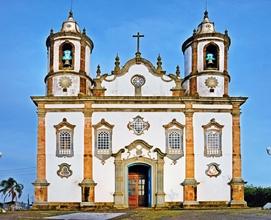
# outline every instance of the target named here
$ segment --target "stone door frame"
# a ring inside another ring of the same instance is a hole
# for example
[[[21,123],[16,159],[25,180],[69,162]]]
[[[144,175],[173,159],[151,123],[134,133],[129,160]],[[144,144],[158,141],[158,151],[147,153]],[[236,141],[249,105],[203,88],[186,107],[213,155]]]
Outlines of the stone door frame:
[[[128,197],[128,167],[134,164],[145,164],[150,166],[151,172],[151,207],[165,207],[164,179],[164,158],[166,154],[161,152],[161,151],[158,147],[152,151],[157,154],[157,159],[153,159],[145,157],[134,157],[127,159],[122,159],[121,155],[125,152],[125,149],[121,149],[116,153],[111,155],[115,158],[114,165],[115,163],[115,184],[114,203],[114,207],[119,208],[129,208]]]

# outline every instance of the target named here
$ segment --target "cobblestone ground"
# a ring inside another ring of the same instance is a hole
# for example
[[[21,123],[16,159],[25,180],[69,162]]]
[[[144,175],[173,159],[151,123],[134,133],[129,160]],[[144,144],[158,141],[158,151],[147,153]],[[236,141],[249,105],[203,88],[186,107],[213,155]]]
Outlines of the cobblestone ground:
[[[103,219],[109,219],[115,216],[116,213],[125,213],[124,215],[114,218],[114,220],[152,220],[156,219],[167,220],[198,220],[196,219],[205,220],[271,220],[271,210],[251,209],[231,209],[209,210],[156,210],[147,208],[147,209],[118,210],[99,210],[96,215],[97,219],[101,220],[103,218],[97,218],[103,216],[107,216]],[[58,217],[65,214],[65,218],[60,218],[65,220],[72,219],[83,220],[87,219],[94,220],[95,212],[56,211],[18,211],[16,212],[0,213],[0,220],[28,220],[45,219],[50,216],[59,216],[56,218],[49,218],[52,219],[61,219]],[[111,215],[110,213],[115,213]],[[108,218],[106,217],[111,216]]]

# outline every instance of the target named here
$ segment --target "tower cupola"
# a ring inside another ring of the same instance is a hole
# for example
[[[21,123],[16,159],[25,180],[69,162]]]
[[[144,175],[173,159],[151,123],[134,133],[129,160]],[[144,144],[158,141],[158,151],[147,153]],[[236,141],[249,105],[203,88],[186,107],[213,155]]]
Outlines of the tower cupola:
[[[204,13],[204,17],[202,22],[198,25],[197,32],[196,32],[197,34],[208,33],[214,33],[215,31],[215,26],[213,21],[212,23],[209,19],[208,15],[208,11],[206,10]]]
[[[76,96],[79,94],[90,95],[90,88],[92,85],[92,80],[89,75],[90,73],[90,57],[94,46],[92,41],[86,34],[85,28],[81,33],[79,26],[73,16],[72,10],[70,11],[67,19],[62,24],[60,32],[54,33],[52,30],[48,37],[46,43],[48,54],[48,73],[45,78],[45,82],[47,87],[47,95],[52,96]]]
[[[80,33],[80,30],[78,25],[76,21],[74,20],[73,16],[73,12],[71,11],[70,10],[69,15],[67,20],[63,22],[61,30],[61,32],[69,32]]]
[[[228,84],[230,80],[230,77],[228,73],[228,52],[230,44],[230,39],[227,31],[223,34],[216,31],[214,23],[209,19],[208,12],[205,10],[202,22],[198,25],[197,30],[194,30],[193,35],[184,42],[182,46],[182,50],[184,54],[185,64],[185,77],[182,86],[186,89],[186,93],[192,96],[219,97],[228,96]]]

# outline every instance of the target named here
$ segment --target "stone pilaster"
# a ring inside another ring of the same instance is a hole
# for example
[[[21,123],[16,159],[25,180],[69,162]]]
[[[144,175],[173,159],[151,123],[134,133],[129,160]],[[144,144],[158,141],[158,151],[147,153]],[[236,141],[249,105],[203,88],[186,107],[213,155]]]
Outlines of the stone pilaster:
[[[37,153],[37,178],[35,182],[33,183],[35,192],[35,205],[37,205],[47,203],[47,188],[49,184],[46,179],[46,155],[45,134],[45,115],[46,113],[44,104],[38,104],[38,126]]]
[[[124,153],[124,149],[121,149],[120,151],[115,154],[113,154],[113,157],[115,157],[115,162],[114,160],[115,166],[115,192],[113,196],[114,196],[114,207],[117,208],[124,208],[124,181],[123,183],[124,178],[123,173],[124,175],[123,164],[123,163],[121,159],[121,154]]]
[[[156,206],[157,208],[166,206],[165,205],[165,201],[164,184],[164,156],[167,154],[163,154],[158,151],[157,154],[157,185],[156,202]]]
[[[246,203],[244,199],[244,186],[245,182],[242,178],[241,161],[241,152],[240,131],[240,107],[239,103],[233,103],[232,116],[232,139],[233,143],[232,148],[232,179],[229,184],[230,184],[231,188],[231,200],[230,205],[233,207],[246,207]]]
[[[192,104],[190,103],[186,104],[185,117],[185,138],[186,136],[185,145],[186,149],[185,154],[185,179],[182,183],[183,187],[183,206],[187,208],[195,206],[199,204],[197,201],[197,187],[198,183],[195,179],[194,172],[194,145],[193,124],[193,115]]]
[[[192,43],[192,71],[190,80],[189,84],[190,90],[190,95],[192,95],[193,96],[198,94],[197,91],[197,77],[195,75],[197,72],[198,56],[198,51],[197,46],[198,48],[198,44],[196,41]]]
[[[95,197],[95,193],[94,195],[96,183],[93,180],[93,160],[92,147],[92,128],[91,115],[92,117],[91,103],[87,102],[85,103],[84,116],[84,121],[85,119],[84,126],[84,177],[83,181],[79,184],[81,187],[82,191],[82,201],[81,205],[84,206],[90,206],[94,205]]]

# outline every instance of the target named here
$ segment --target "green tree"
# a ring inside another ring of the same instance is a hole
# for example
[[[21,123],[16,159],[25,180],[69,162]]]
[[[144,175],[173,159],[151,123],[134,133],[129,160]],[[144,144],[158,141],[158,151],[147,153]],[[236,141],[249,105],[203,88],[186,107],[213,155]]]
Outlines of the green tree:
[[[7,197],[11,197],[11,202],[17,201],[18,200],[16,199],[21,197],[24,186],[21,184],[17,183],[17,181],[11,177],[6,180],[2,180],[0,183],[1,190],[0,188],[0,193],[2,193],[4,197],[4,202]]]

